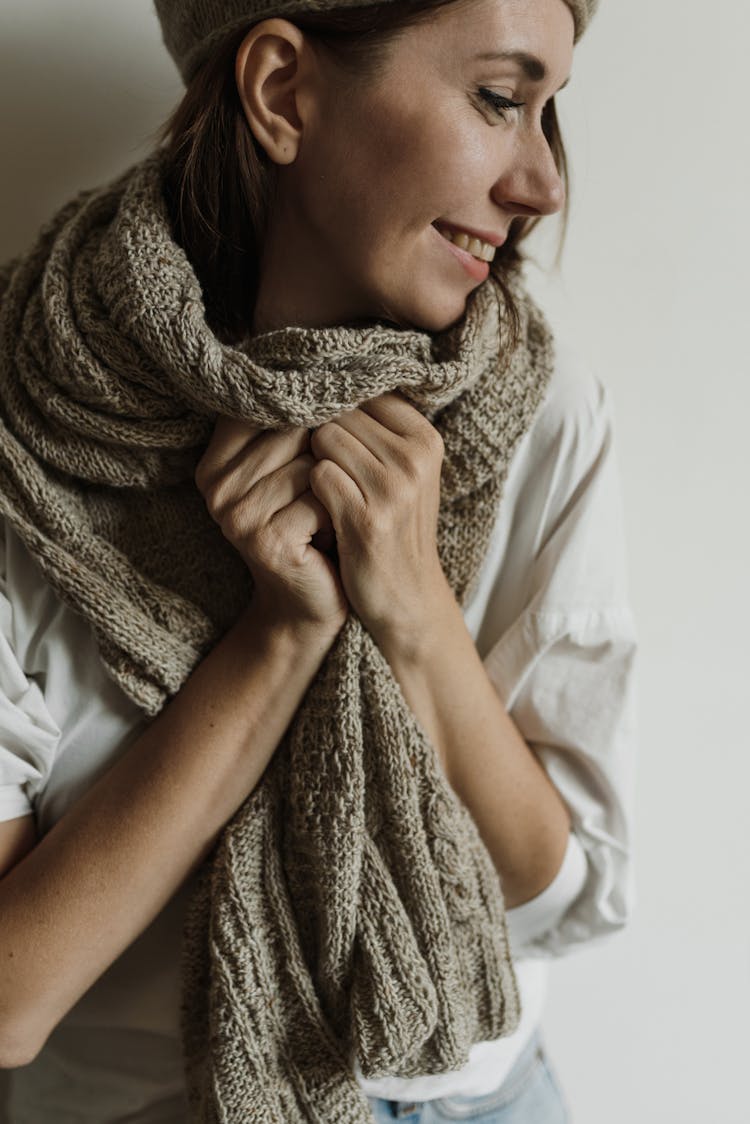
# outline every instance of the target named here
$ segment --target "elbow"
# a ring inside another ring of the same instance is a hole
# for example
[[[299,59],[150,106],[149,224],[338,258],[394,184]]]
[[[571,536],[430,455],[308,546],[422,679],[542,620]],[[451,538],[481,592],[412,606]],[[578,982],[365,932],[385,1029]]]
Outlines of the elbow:
[[[30,1065],[39,1055],[44,1045],[45,1039],[33,1039],[29,1034],[10,1024],[9,1020],[3,1016],[0,1020],[0,1071],[16,1069]]]
[[[29,1065],[35,1060],[38,1055],[39,1051],[30,1050],[15,1042],[7,1043],[4,1041],[0,1043],[0,1072],[14,1070]]]

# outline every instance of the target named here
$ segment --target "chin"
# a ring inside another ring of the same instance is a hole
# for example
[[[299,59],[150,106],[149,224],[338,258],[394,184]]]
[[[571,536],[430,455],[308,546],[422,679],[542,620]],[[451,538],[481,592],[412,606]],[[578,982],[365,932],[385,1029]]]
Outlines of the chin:
[[[460,301],[447,302],[441,306],[434,306],[421,312],[414,321],[414,325],[425,331],[436,333],[446,331],[459,321],[465,315],[467,298],[463,297]]]
[[[465,313],[468,295],[459,296],[453,295],[441,301],[435,300],[401,306],[391,305],[381,313],[382,318],[404,329],[415,329],[435,333],[443,332],[460,320]]]

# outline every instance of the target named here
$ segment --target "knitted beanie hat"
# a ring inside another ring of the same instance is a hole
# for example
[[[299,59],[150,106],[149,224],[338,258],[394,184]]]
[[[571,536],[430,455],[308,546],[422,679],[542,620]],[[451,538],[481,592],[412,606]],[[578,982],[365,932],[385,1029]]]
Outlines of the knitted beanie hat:
[[[371,5],[377,0],[155,0],[155,5],[162,29],[164,41],[186,84],[213,48],[230,30],[274,16],[293,17],[295,13],[314,12]],[[577,41],[583,33],[598,5],[599,0],[565,0],[574,15]]]

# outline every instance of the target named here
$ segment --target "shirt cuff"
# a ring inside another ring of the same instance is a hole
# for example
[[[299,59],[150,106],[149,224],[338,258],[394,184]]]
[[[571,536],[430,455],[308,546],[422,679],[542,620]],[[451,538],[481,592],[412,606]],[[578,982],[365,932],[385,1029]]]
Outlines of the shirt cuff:
[[[511,949],[514,955],[524,955],[522,950],[556,926],[583,889],[587,875],[587,862],[584,850],[575,833],[571,831],[562,864],[554,880],[537,896],[519,906],[505,911]]]
[[[0,785],[0,822],[4,822],[17,819],[31,814],[33,810],[22,786],[16,785]]]

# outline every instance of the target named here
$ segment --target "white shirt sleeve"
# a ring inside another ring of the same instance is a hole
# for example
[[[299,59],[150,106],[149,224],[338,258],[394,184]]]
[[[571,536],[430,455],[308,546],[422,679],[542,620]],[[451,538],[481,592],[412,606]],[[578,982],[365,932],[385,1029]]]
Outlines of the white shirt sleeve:
[[[534,943],[552,931],[562,920],[570,906],[577,898],[584,886],[587,875],[587,862],[585,853],[575,833],[571,831],[561,867],[551,884],[531,900],[506,912],[509,938],[514,955],[533,955]]]
[[[13,609],[6,586],[4,527],[0,519],[0,821],[6,821],[32,814],[35,794],[44,783],[52,766],[60,738],[60,731],[48,711],[42,691],[36,681],[27,677],[15,654]]]
[[[624,927],[632,910],[634,895],[632,860],[632,798],[635,737],[633,664],[636,644],[630,612],[594,611],[557,618],[532,618],[526,622],[534,663],[526,668],[515,700],[509,709],[515,722],[540,759],[571,813],[573,834],[586,859],[585,878],[572,879],[565,863],[554,882],[536,899],[520,908],[532,916],[522,917],[524,954],[561,954],[573,946],[605,935]],[[497,680],[507,669],[508,651],[497,650],[494,657]],[[571,899],[563,902],[565,886]],[[499,668],[503,657],[507,666]]]
[[[561,955],[578,944],[599,939],[623,927],[633,907],[632,826],[636,740],[635,625],[627,599],[626,560],[619,475],[613,446],[612,405],[607,389],[593,376],[564,377],[520,467],[524,480],[510,481],[512,509],[507,515],[517,533],[509,536],[502,574],[488,605],[483,631],[487,639],[487,620],[511,618],[506,591],[513,597],[513,574],[522,574],[523,605],[484,656],[485,667],[518,728],[540,759],[571,813],[572,831],[563,864],[555,879],[538,897],[507,913],[513,949],[527,956]]]

